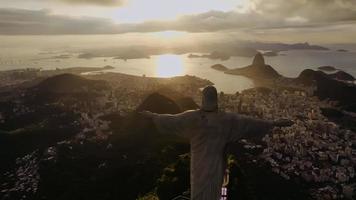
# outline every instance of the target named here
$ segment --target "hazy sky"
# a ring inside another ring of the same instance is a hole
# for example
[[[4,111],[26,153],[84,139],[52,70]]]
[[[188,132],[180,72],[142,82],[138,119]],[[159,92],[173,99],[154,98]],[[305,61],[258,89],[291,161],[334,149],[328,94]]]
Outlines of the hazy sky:
[[[0,0],[0,35],[31,35],[54,34],[118,34],[138,32],[143,33],[169,31],[178,31],[194,33],[235,34],[248,39],[266,41],[297,42],[307,41],[317,43],[356,43],[356,0],[218,0]]]

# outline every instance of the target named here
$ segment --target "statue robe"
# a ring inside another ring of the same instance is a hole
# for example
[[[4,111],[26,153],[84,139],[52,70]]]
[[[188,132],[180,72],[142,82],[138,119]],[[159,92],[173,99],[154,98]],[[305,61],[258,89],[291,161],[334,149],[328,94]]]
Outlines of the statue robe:
[[[260,120],[233,113],[217,112],[206,112],[199,110],[194,110],[173,115],[169,114],[154,114],[153,121],[160,132],[170,134],[176,134],[178,135],[190,139],[191,159],[190,171],[191,189],[191,200],[219,200],[221,196],[221,190],[226,163],[224,152],[226,144],[244,138],[259,136],[263,136],[273,127],[271,121]]]

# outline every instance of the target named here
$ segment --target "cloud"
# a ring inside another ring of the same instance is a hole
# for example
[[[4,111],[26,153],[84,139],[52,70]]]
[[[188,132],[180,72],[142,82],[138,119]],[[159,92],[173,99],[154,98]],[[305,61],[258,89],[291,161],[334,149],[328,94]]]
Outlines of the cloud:
[[[325,26],[326,24],[333,25],[343,23],[356,23],[356,0],[287,0],[250,0],[249,4],[250,9],[242,13],[235,10],[227,12],[216,11],[212,11],[195,15],[189,15],[178,19],[174,25],[170,25],[180,30],[185,29],[188,31],[197,32],[202,31],[216,31],[240,29],[266,29],[300,27],[312,27]]]
[[[317,27],[326,25],[325,23],[319,22],[311,22],[306,18],[298,16],[294,17],[279,17],[272,15],[268,15],[257,12],[240,13],[235,11],[224,12],[222,11],[209,11],[209,12],[193,15],[189,15],[183,16],[174,21],[148,21],[136,24],[121,24],[120,31],[125,32],[149,32],[173,30],[177,31],[198,32],[220,32],[227,31],[269,29],[286,28]],[[334,22],[326,24],[329,25]]]
[[[14,9],[0,8],[0,34],[108,34],[119,33],[142,32],[153,32],[169,30],[177,30],[191,32],[212,32],[222,30],[231,29],[237,26],[242,27],[248,27],[251,22],[247,22],[249,17],[248,15],[243,15],[233,12],[210,11],[210,12],[194,15],[188,15],[172,21],[149,21],[141,23],[123,24],[116,24],[112,21],[107,19],[90,17],[73,17],[61,15],[54,15],[48,10],[34,10]]]
[[[147,21],[142,23],[132,24],[120,24],[119,29],[120,32],[153,32],[173,30],[177,31],[196,32],[215,32],[232,30],[239,29],[250,28],[254,28],[258,27],[260,28],[274,26],[279,25],[286,22],[274,19],[267,18],[257,13],[240,13],[233,11],[228,12],[218,11],[210,11],[204,13],[192,15],[186,15],[172,21]]]
[[[356,2],[353,0],[287,0],[289,1],[281,0],[250,0],[250,9],[255,12],[270,16],[280,17],[284,18],[301,17],[308,20],[312,22],[333,22],[348,21],[352,21],[356,20]]]
[[[0,34],[7,35],[22,35],[29,34],[27,35],[46,34],[107,34],[114,33],[118,32],[117,27],[111,20],[101,18],[87,17],[72,17],[60,15],[52,15],[50,11],[46,10],[32,10],[16,9],[0,8]]]
[[[125,0],[56,0],[59,1],[71,4],[89,4],[103,6],[119,6],[123,5],[124,1]]]
[[[136,24],[127,24],[121,27],[121,31],[147,32],[152,31],[157,31],[172,30],[194,32],[214,32],[243,30],[274,29],[307,28],[314,28],[344,24],[356,23],[356,4],[355,0],[291,0],[287,1],[283,0],[250,0],[244,12],[240,12],[236,10],[226,12],[220,11],[211,11],[203,13],[183,16],[173,21],[148,21]]]
[[[283,0],[249,0],[248,9],[243,12],[237,10],[227,11],[211,11],[199,14],[185,15],[180,17],[175,20],[165,21],[147,21],[140,23],[115,24],[112,20],[102,18],[86,17],[73,17],[61,15],[53,15],[49,10],[44,10],[0,9],[0,34],[113,34],[137,32],[157,32],[170,30],[192,32],[233,32],[240,31],[249,33],[272,30],[287,31],[301,29],[304,31],[336,26],[342,24],[356,24],[356,3],[352,0],[291,0],[287,1]],[[114,0],[60,0],[74,3],[91,3],[100,2],[103,4],[111,5]]]

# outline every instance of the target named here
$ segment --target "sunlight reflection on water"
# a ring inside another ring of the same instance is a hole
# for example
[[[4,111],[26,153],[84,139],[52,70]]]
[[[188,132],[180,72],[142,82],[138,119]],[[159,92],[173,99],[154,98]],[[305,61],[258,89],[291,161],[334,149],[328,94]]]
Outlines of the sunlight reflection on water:
[[[167,77],[180,76],[185,74],[185,68],[183,60],[181,56],[170,54],[163,54],[165,55],[161,55],[157,56],[156,61],[156,68],[155,75],[158,77]]]

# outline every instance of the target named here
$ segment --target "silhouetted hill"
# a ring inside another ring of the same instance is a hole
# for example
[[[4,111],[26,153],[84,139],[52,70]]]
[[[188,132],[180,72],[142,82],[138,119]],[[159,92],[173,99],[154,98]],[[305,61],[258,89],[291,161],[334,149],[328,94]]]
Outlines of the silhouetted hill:
[[[307,85],[315,84],[316,88],[315,95],[322,99],[322,100],[327,98],[333,100],[335,100],[339,102],[341,106],[345,106],[356,103],[356,86],[340,81],[334,79],[330,77],[326,74],[320,71],[316,71],[309,69],[305,69],[307,70],[302,71],[298,78],[295,78],[297,82],[302,84]]]
[[[296,79],[297,82],[308,86],[312,85],[315,81],[317,76],[326,76],[325,73],[324,73],[320,71],[315,71],[311,69],[304,69]]]
[[[226,60],[230,59],[231,55],[227,53],[218,51],[213,51],[212,53],[208,54],[199,55],[191,54],[188,55],[188,58],[207,58],[217,60],[215,59]]]
[[[338,72],[331,74],[328,75],[329,77],[340,80],[347,81],[355,81],[355,78],[351,75],[350,74],[343,71],[338,71]]]
[[[263,56],[271,57],[278,56],[279,55],[279,51],[269,51],[264,53],[263,52]]]
[[[36,88],[39,92],[60,93],[66,93],[85,92],[89,90],[99,90],[106,89],[108,86],[105,81],[92,80],[86,79],[80,76],[71,74],[62,74],[48,78],[41,82],[36,86]]]
[[[184,94],[182,94],[171,89],[166,87],[160,89],[156,92],[174,101],[179,107],[181,111],[191,110],[198,109],[199,107],[194,101],[191,97],[184,96]]]
[[[158,93],[153,93],[146,98],[137,109],[137,111],[141,111],[145,110],[161,114],[165,113],[170,114],[175,114],[180,112],[181,110],[177,104],[172,100]]]
[[[331,66],[322,66],[318,67],[319,70],[326,71],[336,71],[337,69],[335,67]]]
[[[199,108],[199,106],[195,103],[193,99],[189,97],[184,97],[177,99],[175,102],[178,104],[182,111],[189,110],[194,110]]]
[[[64,101],[68,104],[72,104],[81,102],[85,101],[86,102],[93,101],[97,97],[103,96],[105,92],[111,88],[106,81],[98,80],[93,80],[87,79],[77,75],[69,74],[60,74],[46,79],[42,81],[37,85],[27,90],[27,94],[26,101],[33,104],[51,102],[56,102],[60,100]]]
[[[221,64],[216,64],[212,66],[211,67],[211,68],[219,71],[226,71],[229,69],[227,67]]]
[[[168,89],[164,88],[159,91],[148,95],[136,109],[136,111],[123,118],[117,117],[114,115],[110,116],[109,121],[113,121],[110,126],[115,129],[114,132],[123,132],[127,133],[136,138],[136,142],[142,140],[143,144],[147,140],[141,138],[147,138],[147,132],[156,133],[158,132],[153,125],[152,121],[140,115],[139,112],[144,111],[150,111],[155,113],[164,114],[176,114],[187,110],[199,108],[192,99],[187,97],[183,97],[183,95]],[[147,131],[141,131],[145,129]]]
[[[349,52],[349,50],[343,49],[339,49],[336,51],[341,52]]]
[[[264,61],[263,55],[259,52],[254,58],[252,65],[247,66],[242,68],[237,68],[225,71],[225,73],[230,74],[237,75],[241,75],[253,78],[254,79],[275,79],[281,76],[280,74],[269,65],[266,65]]]

